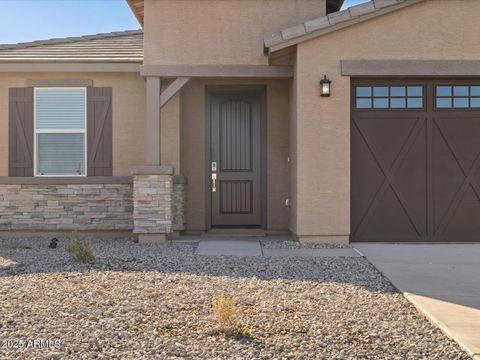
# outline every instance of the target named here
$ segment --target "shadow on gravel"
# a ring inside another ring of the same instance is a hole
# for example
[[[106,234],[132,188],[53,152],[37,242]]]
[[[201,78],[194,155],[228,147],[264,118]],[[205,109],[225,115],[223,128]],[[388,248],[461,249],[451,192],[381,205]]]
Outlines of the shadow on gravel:
[[[371,291],[378,291],[392,293],[397,291],[365,258],[333,257],[313,257],[309,258],[293,257],[244,257],[222,256],[199,256],[194,254],[198,242],[186,242],[164,245],[142,245],[134,243],[133,239],[120,238],[91,241],[95,262],[90,264],[78,264],[73,261],[66,250],[66,241],[60,238],[56,249],[49,249],[50,238],[38,239],[0,239],[0,278],[5,277],[45,273],[124,272],[146,272],[191,274],[201,276],[212,276],[238,278],[255,278],[264,280],[279,279],[301,281],[352,283],[357,286],[361,286]]]
[[[0,328],[7,338],[38,337],[42,334],[62,341],[65,345],[58,358],[80,353],[107,358],[175,358],[186,357],[202,359],[217,358],[269,359],[273,358],[314,359],[403,359],[410,358],[467,359],[466,354],[415,310],[375,268],[365,258],[339,257],[236,257],[195,255],[196,243],[187,243],[164,245],[140,245],[126,238],[92,241],[95,263],[82,265],[74,263],[66,250],[65,242],[61,238],[56,249],[49,249],[50,238],[32,239],[0,239],[0,298],[2,305]],[[210,332],[216,325],[210,315],[213,296],[219,293],[233,295],[238,301],[241,326],[252,331],[253,342],[219,338]],[[9,354],[18,358],[38,358],[36,353],[16,353],[12,350]]]

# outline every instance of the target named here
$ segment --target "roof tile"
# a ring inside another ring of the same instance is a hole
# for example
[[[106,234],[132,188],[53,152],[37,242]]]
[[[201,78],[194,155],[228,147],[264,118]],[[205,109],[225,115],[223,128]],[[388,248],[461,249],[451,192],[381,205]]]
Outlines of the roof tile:
[[[40,61],[57,62],[71,62],[75,61],[82,62],[143,62],[143,34],[141,30],[128,31],[98,34],[85,36],[56,39],[41,40],[25,43],[6,45],[0,45],[0,62],[36,62]]]
[[[276,33],[265,37],[264,39],[264,43],[266,47],[270,47],[283,42],[284,40],[281,34],[282,33]]]
[[[305,26],[306,30],[308,33],[316,30],[330,26],[330,24],[329,20],[327,16],[323,16],[315,19],[310,20],[306,22],[305,21]]]
[[[425,0],[373,0],[354,6],[348,8],[344,10],[328,14],[328,15],[307,21],[302,24],[285,29],[278,33],[265,37],[265,46],[268,48],[287,43],[283,46],[276,47],[278,49],[298,43],[296,41],[292,42],[291,40],[300,39],[305,35],[318,31],[320,35],[335,31],[336,29],[346,27],[362,21],[362,16],[366,20],[372,17],[367,15],[374,14],[379,10],[390,7],[392,7],[391,11],[407,6],[412,5]],[[382,15],[385,12],[378,12],[378,15]],[[312,38],[309,35],[306,39]],[[339,26],[333,26],[339,24]]]
[[[351,17],[350,13],[348,9],[329,14],[328,17],[329,21],[331,25],[341,22],[346,21],[351,19]]]
[[[375,8],[378,9],[396,4],[400,2],[403,2],[403,0],[373,0]]]
[[[287,40],[306,34],[306,30],[304,24],[301,24],[296,26],[285,29],[281,31],[282,39]]]
[[[350,7],[349,10],[352,17],[355,17],[370,13],[376,10],[374,5],[373,2],[369,2],[365,3]]]

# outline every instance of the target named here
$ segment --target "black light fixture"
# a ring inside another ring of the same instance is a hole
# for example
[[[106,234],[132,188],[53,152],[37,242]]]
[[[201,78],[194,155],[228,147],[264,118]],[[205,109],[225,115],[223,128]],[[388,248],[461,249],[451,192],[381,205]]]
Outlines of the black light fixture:
[[[327,80],[326,74],[323,79],[320,81],[321,91],[321,96],[324,97],[329,97],[331,93],[331,82],[328,78]]]

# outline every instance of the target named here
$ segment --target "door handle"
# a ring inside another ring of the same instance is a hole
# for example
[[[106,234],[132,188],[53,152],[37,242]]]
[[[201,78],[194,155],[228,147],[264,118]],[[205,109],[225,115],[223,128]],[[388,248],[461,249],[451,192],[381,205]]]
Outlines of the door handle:
[[[216,192],[216,181],[217,177],[216,173],[212,173],[211,177],[212,181],[212,192]]]

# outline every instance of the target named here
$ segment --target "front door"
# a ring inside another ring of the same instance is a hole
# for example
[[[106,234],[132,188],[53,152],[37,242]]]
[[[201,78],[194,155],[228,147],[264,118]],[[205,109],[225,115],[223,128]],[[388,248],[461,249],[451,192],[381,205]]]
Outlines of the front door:
[[[210,176],[209,190],[211,195],[211,226],[260,226],[262,222],[262,196],[261,191],[262,149],[261,142],[264,90],[239,89],[239,90],[212,91],[210,99],[210,161],[208,165]]]

